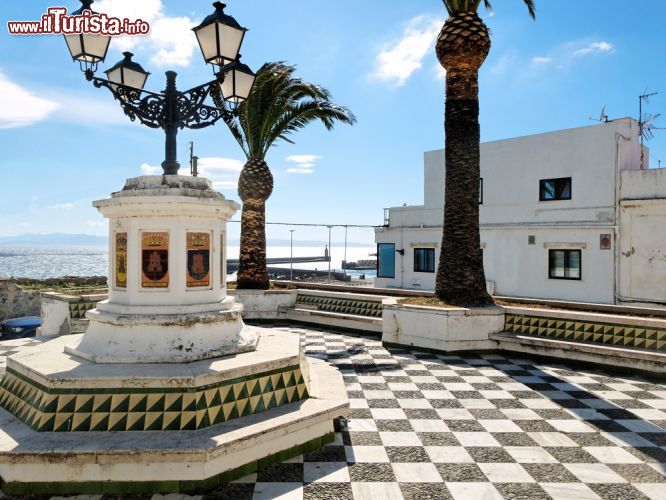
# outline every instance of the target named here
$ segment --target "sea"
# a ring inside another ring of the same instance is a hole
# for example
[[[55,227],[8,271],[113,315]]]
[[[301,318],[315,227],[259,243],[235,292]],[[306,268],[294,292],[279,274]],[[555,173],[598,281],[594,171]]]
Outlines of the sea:
[[[28,278],[39,279],[54,278],[66,276],[107,276],[109,256],[107,246],[0,246],[0,277]],[[371,259],[376,250],[375,245],[347,247],[335,246],[331,250],[331,271],[342,270],[342,260],[353,262],[360,260]],[[293,246],[293,250],[288,246],[268,247],[267,251],[267,257],[289,257],[293,253],[293,257],[309,257],[324,256],[324,247]],[[328,262],[317,262],[315,263],[294,263],[294,269],[302,269],[323,271],[328,269]],[[346,271],[353,277],[364,275],[366,279],[372,280],[377,274],[373,271]],[[227,250],[229,259],[238,259],[239,246],[229,246]],[[277,267],[289,267],[289,264],[282,264]]]

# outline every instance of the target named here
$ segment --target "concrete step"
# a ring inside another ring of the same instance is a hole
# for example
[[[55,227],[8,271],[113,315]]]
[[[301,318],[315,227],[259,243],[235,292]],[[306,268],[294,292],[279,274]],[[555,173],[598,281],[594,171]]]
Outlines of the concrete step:
[[[322,311],[310,309],[303,309],[299,307],[285,311],[285,317],[290,320],[302,322],[363,331],[378,333],[382,333],[382,318]]]
[[[489,338],[498,342],[498,348],[503,350],[563,359],[570,361],[579,361],[636,370],[661,377],[666,376],[666,353],[638,349],[599,345],[538,337],[519,335],[503,332],[489,335]]]

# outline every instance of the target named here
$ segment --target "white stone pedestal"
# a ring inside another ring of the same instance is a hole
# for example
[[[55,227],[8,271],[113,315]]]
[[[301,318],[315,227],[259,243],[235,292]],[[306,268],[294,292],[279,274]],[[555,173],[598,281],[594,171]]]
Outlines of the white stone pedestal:
[[[332,437],[334,419],[348,414],[349,405],[341,374],[325,363],[303,357],[299,334],[255,328],[242,323],[242,307],[226,294],[226,221],[240,207],[214,191],[206,179],[175,176],[148,176],[128,180],[124,190],[94,204],[110,222],[109,298],[87,313],[89,328],[82,336],[63,336],[9,358],[5,375],[0,382],[0,485],[6,493],[16,494],[200,492],[252,472],[271,463],[309,451]]]
[[[94,202],[94,206],[109,220],[109,298],[87,313],[90,324],[80,343],[66,352],[99,363],[179,363],[254,350],[257,344],[258,330],[243,324],[240,314],[242,307],[226,294],[226,222],[240,207],[213,190],[209,181],[203,178],[176,176],[145,176],[128,180],[123,190],[112,194],[111,198]]]

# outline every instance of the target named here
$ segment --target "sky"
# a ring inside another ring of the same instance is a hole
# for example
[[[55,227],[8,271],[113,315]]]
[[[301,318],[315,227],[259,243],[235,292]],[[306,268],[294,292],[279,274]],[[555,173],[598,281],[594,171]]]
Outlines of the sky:
[[[249,29],[241,50],[244,62],[256,70],[266,61],[285,61],[298,67],[298,76],[328,88],[336,103],[349,107],[359,120],[355,126],[339,125],[329,133],[318,122],[292,136],[296,144],[278,143],[266,158],[275,178],[275,190],[267,205],[267,221],[299,224],[382,225],[383,208],[423,202],[423,152],[443,148],[444,75],[434,55],[434,42],[447,13],[440,1],[302,0],[229,0],[226,11]],[[126,178],[162,171],[164,133],[128,121],[107,90],[93,88],[72,60],[61,36],[12,36],[7,33],[6,21],[38,20],[50,6],[65,5],[70,11],[80,7],[76,0],[6,0],[0,10],[0,236],[50,232],[107,234],[107,223],[90,204],[122,188]],[[666,66],[663,55],[663,22],[666,17],[666,0],[641,0],[640,10],[622,0],[537,0],[537,21],[531,21],[521,0],[495,0],[495,12],[480,11],[492,32],[492,50],[480,73],[481,134],[483,142],[593,124],[603,106],[611,119],[638,115],[638,96],[646,90],[662,93],[651,99],[647,111],[666,114]],[[204,63],[191,29],[214,10],[208,0],[97,0],[94,10],[150,22],[150,36],[113,39],[107,58],[97,75],[122,58],[121,52],[130,49],[135,60],[151,73],[145,89],[160,91],[164,88],[164,70],[177,70],[179,89],[184,90],[212,80],[212,68]],[[245,157],[222,122],[205,130],[182,130],[178,137],[180,174],[189,174],[188,145],[191,140],[201,161],[201,170],[227,198],[239,201],[235,185]],[[293,228],[295,240],[328,240],[327,228],[269,225],[268,238],[288,239]],[[666,165],[666,129],[649,142],[652,166]],[[351,228],[349,241],[373,243],[372,228]],[[332,240],[343,241],[345,229],[335,228]],[[231,223],[229,239],[237,238],[239,224]],[[666,117],[656,122],[666,127]]]

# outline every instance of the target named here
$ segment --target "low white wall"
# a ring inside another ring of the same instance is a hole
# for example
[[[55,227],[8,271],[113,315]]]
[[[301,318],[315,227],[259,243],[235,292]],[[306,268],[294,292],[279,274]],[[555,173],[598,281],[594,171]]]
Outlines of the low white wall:
[[[237,303],[243,304],[243,310],[242,315],[244,319],[278,319],[282,317],[284,310],[293,308],[296,302],[297,290],[228,290],[228,294],[234,297]]]
[[[108,298],[108,294],[94,294],[77,296],[56,292],[43,292],[41,295],[41,326],[37,335],[47,336],[54,335],[68,335],[74,333],[84,333],[88,324],[88,320],[84,318],[75,319],[71,317],[70,304],[82,302],[93,302],[97,303]]]
[[[41,299],[41,326],[39,331],[39,335],[47,336],[58,335],[70,334],[70,315],[69,302],[63,300],[55,294],[49,293],[43,293]]]
[[[486,349],[496,349],[497,343],[489,339],[489,334],[501,332],[504,327],[504,310],[499,307],[477,308],[472,309],[456,308],[447,309],[410,305],[393,305],[385,303],[383,311],[383,325],[382,338],[383,342],[443,351],[460,351]]]

